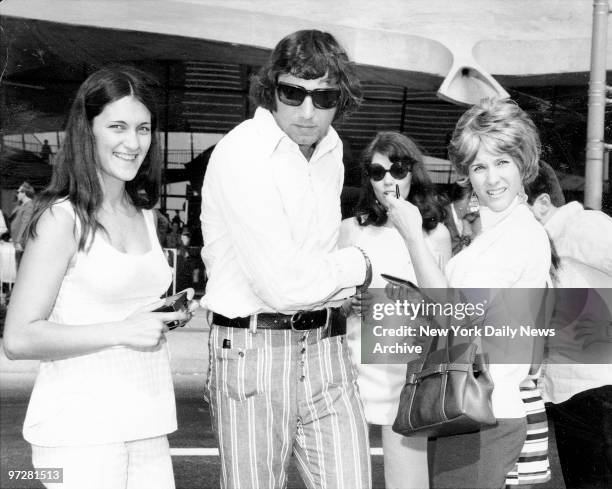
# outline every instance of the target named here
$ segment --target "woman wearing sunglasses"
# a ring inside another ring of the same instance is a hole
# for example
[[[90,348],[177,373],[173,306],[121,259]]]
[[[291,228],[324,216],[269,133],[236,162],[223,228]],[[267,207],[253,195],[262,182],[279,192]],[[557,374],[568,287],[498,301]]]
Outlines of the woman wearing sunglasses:
[[[31,445],[34,468],[63,467],[63,488],[174,488],[174,481],[167,436],[177,428],[172,380],[165,337],[166,323],[188,320],[189,312],[148,312],[163,304],[158,299],[167,289],[173,276],[157,239],[152,209],[158,198],[161,167],[158,142],[155,94],[144,72],[121,66],[102,69],[91,75],[79,88],[69,114],[64,142],[55,159],[52,182],[36,202],[28,241],[8,310],[3,347],[10,358],[40,360],[40,367],[24,424],[24,437]]]
[[[427,251],[427,245],[420,234],[421,214],[411,203],[395,200],[390,203],[389,216],[400,232],[410,253],[419,283],[428,288],[455,287],[464,290],[482,288],[494,289],[509,288],[530,289],[527,299],[541,296],[532,289],[545,287],[550,281],[551,250],[545,230],[535,219],[527,205],[523,186],[537,176],[540,147],[539,136],[531,119],[513,101],[485,99],[465,113],[458,122],[449,146],[450,159],[463,183],[472,189],[479,201],[482,231],[469,246],[453,257],[444,270],[438,266]],[[518,358],[516,346],[520,345],[525,352],[525,358],[529,359],[534,338],[502,338],[491,340],[503,352],[515,351],[509,361],[492,363],[489,368],[494,385],[492,400],[493,413],[497,419],[497,426],[483,428],[480,432],[437,438],[432,452],[433,466],[433,487],[478,488],[504,488],[506,476],[518,460],[526,437],[525,409],[518,386],[529,374],[530,362],[510,363],[512,358]],[[503,313],[503,321],[514,321],[517,316],[537,311],[539,307],[539,298],[529,312],[525,302],[510,313]],[[487,313],[495,314],[490,307],[495,297],[492,292]]]
[[[406,200],[416,205],[423,217],[422,227],[419,231],[437,263],[443,266],[451,255],[450,233],[442,223],[444,212],[435,195],[420,152],[414,142],[404,135],[394,132],[380,132],[365,149],[362,159],[363,174],[360,200],[357,207],[357,217],[344,220],[341,227],[339,243],[341,247],[356,245],[365,250],[372,262],[373,276],[371,287],[384,289],[386,283],[381,274],[390,274],[413,282],[417,282],[409,255],[402,238],[392,222],[386,217],[390,198]],[[405,378],[406,364],[362,364],[358,361],[361,357],[361,321],[359,317],[369,298],[356,296],[346,302],[346,309],[349,313],[347,328],[347,339],[358,374],[358,383],[368,423],[382,425],[382,434],[386,488],[428,488],[428,474],[426,452],[427,438],[406,438],[393,432],[391,426],[396,416],[399,397]]]

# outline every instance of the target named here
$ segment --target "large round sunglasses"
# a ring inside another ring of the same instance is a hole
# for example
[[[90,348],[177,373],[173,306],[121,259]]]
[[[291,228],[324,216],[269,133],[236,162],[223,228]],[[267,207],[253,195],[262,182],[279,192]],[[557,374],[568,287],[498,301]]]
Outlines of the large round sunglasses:
[[[412,170],[414,162],[410,159],[400,160],[392,161],[392,164],[389,169],[384,168],[382,165],[375,163],[367,165],[366,172],[369,178],[374,181],[380,181],[384,179],[387,172],[389,172],[393,178],[400,180],[405,178]]]
[[[290,84],[282,82],[277,82],[276,87],[279,100],[283,103],[290,106],[300,106],[303,102],[306,96],[310,96],[314,107],[321,109],[330,109],[336,107],[340,100],[340,88],[328,88],[308,90],[300,86]]]

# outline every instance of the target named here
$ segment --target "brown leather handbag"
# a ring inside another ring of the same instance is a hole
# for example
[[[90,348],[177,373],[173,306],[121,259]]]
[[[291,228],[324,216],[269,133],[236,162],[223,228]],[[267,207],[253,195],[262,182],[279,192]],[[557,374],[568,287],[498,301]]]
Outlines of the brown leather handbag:
[[[493,414],[491,400],[493,385],[485,356],[476,353],[477,345],[470,342],[453,344],[450,332],[444,346],[438,349],[438,337],[432,337],[418,359],[408,363],[406,381],[401,393],[397,415],[392,430],[407,437],[412,435],[438,437],[478,431],[482,427],[496,424],[496,419]]]

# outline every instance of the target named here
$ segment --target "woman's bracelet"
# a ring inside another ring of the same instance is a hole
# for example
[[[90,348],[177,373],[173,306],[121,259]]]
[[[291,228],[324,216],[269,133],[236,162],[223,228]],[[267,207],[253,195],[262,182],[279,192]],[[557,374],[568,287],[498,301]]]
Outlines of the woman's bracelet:
[[[361,285],[357,287],[357,292],[360,293],[366,292],[372,281],[372,265],[370,260],[368,256],[364,250],[357,246],[356,247],[362,254],[365,260],[366,264],[366,275],[364,281]]]

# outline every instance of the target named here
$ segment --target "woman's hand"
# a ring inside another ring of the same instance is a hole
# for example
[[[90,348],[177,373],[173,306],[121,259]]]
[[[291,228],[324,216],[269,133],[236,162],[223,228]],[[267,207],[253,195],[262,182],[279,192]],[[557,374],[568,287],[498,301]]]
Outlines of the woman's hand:
[[[398,230],[404,239],[409,242],[416,237],[422,237],[422,217],[418,208],[414,205],[406,200],[393,198],[387,198],[388,208],[388,218]]]
[[[200,308],[200,301],[191,299],[188,303],[188,311],[192,316],[196,309]]]
[[[193,300],[189,300],[186,310],[170,312],[152,312],[156,309],[164,305],[166,300],[161,299],[160,300],[142,307],[132,314],[123,322],[119,325],[121,338],[116,342],[120,345],[126,346],[137,349],[147,349],[157,347],[164,333],[168,331],[166,324],[175,321],[189,321],[193,315],[193,311],[199,307],[198,301]],[[188,297],[193,298],[193,292]]]
[[[191,313],[186,311],[166,312],[145,312],[137,311],[120,323],[117,326],[119,336],[116,343],[121,346],[125,346],[136,349],[147,349],[156,348],[159,344],[165,332],[169,331],[165,324],[176,320],[181,321],[188,321],[191,317]]]
[[[390,301],[407,301],[413,303],[417,303],[421,301],[424,297],[419,289],[393,283],[386,283],[384,291],[386,298]]]

